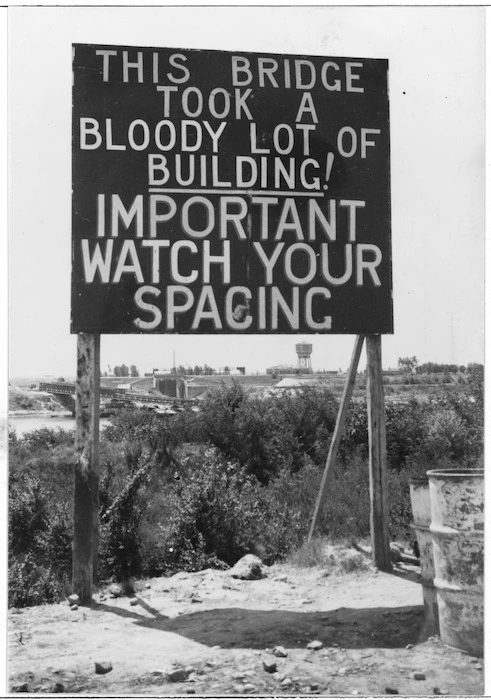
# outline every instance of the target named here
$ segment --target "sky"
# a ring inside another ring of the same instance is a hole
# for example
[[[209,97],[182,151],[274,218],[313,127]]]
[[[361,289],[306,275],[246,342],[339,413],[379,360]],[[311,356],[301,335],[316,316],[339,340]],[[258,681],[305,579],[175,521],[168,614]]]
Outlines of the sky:
[[[76,337],[70,334],[71,221],[71,43],[90,43],[389,59],[394,334],[382,337],[382,366],[395,367],[399,357],[416,355],[420,363],[429,361],[464,364],[484,360],[484,8],[474,7],[300,7],[9,7],[9,87],[9,376],[75,376]],[[347,369],[355,336],[313,335],[250,336],[206,335],[167,335],[103,335],[101,339],[101,371],[118,364],[136,364],[141,372],[178,365],[245,366],[248,372],[263,371],[267,366],[296,363],[295,343],[305,339],[313,344],[312,363],[313,369]]]

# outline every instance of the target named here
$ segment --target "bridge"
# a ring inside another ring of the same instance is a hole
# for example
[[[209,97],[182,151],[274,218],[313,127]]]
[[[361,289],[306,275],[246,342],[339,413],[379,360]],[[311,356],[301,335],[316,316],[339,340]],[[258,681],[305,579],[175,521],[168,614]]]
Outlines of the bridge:
[[[122,400],[129,403],[166,404],[189,403],[189,400],[162,396],[158,396],[115,389],[101,386],[100,389],[100,399],[107,398],[115,400]],[[54,383],[41,382],[39,386],[39,391],[47,392],[54,395],[65,408],[75,414],[75,397],[76,389],[75,384],[58,382]]]

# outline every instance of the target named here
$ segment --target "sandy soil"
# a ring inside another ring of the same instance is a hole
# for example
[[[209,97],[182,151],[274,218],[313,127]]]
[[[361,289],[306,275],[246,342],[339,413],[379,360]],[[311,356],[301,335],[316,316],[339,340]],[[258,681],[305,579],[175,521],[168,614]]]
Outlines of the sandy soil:
[[[445,647],[437,637],[429,637],[425,626],[421,587],[414,566],[399,564],[391,575],[372,570],[335,576],[322,568],[299,569],[280,564],[266,569],[267,577],[253,581],[232,579],[230,573],[211,570],[154,579],[142,584],[133,601],[127,597],[112,598],[106,593],[96,593],[93,606],[71,609],[67,603],[9,611],[9,671],[11,692],[47,693],[62,692],[72,695],[249,695],[383,695],[397,692],[401,695],[483,695],[483,661]],[[101,675],[95,672],[95,663],[110,663],[111,670]],[[276,657],[272,650],[283,646],[286,656]],[[314,640],[322,643],[318,650],[306,648]],[[267,671],[264,666],[275,663],[277,670]]]

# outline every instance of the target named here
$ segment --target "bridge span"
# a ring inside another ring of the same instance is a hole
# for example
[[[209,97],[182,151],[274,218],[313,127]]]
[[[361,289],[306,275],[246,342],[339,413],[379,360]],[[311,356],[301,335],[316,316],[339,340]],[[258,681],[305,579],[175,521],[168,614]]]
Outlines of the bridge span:
[[[157,404],[161,405],[181,403],[194,403],[193,400],[163,396],[158,396],[115,389],[100,386],[100,399],[104,398],[123,401],[134,404],[139,403]],[[53,383],[41,382],[38,390],[52,394],[56,397],[65,408],[75,414],[75,384],[71,383]]]

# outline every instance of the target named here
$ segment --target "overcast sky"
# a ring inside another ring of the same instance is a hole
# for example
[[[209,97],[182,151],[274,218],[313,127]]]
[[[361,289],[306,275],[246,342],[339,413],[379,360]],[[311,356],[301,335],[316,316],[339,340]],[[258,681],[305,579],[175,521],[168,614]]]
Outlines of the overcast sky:
[[[483,362],[484,242],[484,121],[484,7],[403,8],[273,7],[101,8],[10,8],[9,43],[10,250],[9,293],[10,325],[10,376],[75,375],[76,339],[70,332],[71,214],[71,43],[90,43],[379,58],[389,59],[391,142],[392,233],[395,335],[383,337],[383,366],[395,366],[400,356],[416,355],[421,362]],[[174,351],[177,364],[243,365],[252,372],[275,364],[296,362],[294,344],[306,336],[124,336],[104,335],[101,340],[101,369],[124,363],[137,365],[142,372],[171,365]],[[313,368],[345,369],[349,363],[354,336],[311,335]]]

